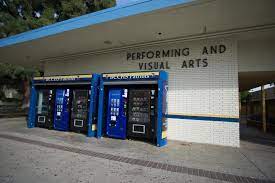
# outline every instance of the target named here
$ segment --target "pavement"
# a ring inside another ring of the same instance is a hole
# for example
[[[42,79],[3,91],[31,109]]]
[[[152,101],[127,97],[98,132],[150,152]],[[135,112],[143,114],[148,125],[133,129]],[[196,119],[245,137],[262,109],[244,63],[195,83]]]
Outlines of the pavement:
[[[161,182],[165,183],[169,182],[193,182],[197,183],[228,182],[275,182],[275,140],[272,135],[265,135],[261,136],[259,131],[247,130],[242,134],[241,147],[237,148],[194,143],[173,141],[169,141],[167,146],[160,148],[141,141],[122,140],[107,138],[98,139],[94,138],[89,138],[84,135],[71,132],[62,132],[38,128],[27,129],[25,118],[2,118],[0,121],[0,182],[6,183],[23,182],[73,182],[109,183],[124,182]]]

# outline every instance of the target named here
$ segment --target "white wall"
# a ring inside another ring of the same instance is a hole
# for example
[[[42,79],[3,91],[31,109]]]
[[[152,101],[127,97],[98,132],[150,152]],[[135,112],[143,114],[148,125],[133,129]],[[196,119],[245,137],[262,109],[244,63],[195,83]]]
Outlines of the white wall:
[[[177,48],[190,48],[190,55],[186,57],[148,59],[140,62],[146,62],[159,61],[168,62],[170,69],[166,70],[169,74],[168,110],[168,114],[190,115],[197,116],[214,116],[239,118],[238,99],[238,75],[237,52],[237,42],[229,39],[221,39],[217,40],[204,40],[192,42],[187,42],[179,44],[172,44],[157,48],[147,48],[135,50],[128,50],[130,52]],[[168,119],[168,139],[214,144],[235,146],[239,146],[239,123],[231,122],[203,121],[195,120]],[[80,74],[110,72],[139,71],[138,61],[126,61],[126,52],[117,53],[93,56],[85,56],[72,60],[45,63],[45,71],[46,75]],[[199,58],[207,58],[209,67],[187,68],[181,68],[183,60],[196,59]],[[221,54],[206,55],[202,55],[203,46],[219,45],[220,44],[226,45],[226,52]]]

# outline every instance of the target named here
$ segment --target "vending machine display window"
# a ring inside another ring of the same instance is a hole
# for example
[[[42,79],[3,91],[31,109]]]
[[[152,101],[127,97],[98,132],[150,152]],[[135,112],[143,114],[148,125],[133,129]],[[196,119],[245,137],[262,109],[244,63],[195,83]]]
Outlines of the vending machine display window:
[[[74,90],[73,91],[72,101],[71,114],[71,120],[70,127],[72,131],[79,132],[87,132],[88,126],[88,113],[89,109],[90,99],[91,90],[87,89],[76,89]]]
[[[36,114],[36,126],[38,127],[51,129],[53,126],[53,122],[52,115],[53,117],[54,98],[53,100],[54,95],[53,93],[54,93],[52,89],[44,89],[40,88],[37,92],[38,94],[36,108],[37,113]]]

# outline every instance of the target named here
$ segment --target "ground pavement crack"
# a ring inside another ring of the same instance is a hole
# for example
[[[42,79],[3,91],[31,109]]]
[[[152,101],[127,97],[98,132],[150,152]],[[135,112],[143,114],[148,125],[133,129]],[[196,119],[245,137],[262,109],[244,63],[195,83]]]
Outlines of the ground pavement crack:
[[[129,164],[142,166],[145,167],[158,169],[172,172],[186,174],[213,179],[230,182],[236,183],[240,182],[244,182],[275,183],[275,181],[264,179],[260,179],[249,177],[240,176],[218,172],[186,167],[184,166],[179,166],[163,163],[144,160],[131,158],[115,155],[97,152],[78,148],[65,146],[61,145],[34,140],[5,134],[0,134],[0,138],[2,138],[24,143],[41,146],[43,147],[55,149],[80,154],[98,158],[110,160]]]
[[[260,173],[264,175],[266,179],[270,179],[269,178],[264,172],[264,171],[261,170],[247,155],[244,154],[246,153],[243,153],[240,149],[239,152],[252,164],[254,165],[252,166],[256,166],[255,167]]]

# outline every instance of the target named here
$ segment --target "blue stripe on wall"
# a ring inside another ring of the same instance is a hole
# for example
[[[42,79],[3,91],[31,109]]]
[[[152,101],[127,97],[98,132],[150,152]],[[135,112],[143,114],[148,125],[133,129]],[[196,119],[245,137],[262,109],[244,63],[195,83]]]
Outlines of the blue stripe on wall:
[[[178,115],[168,115],[170,114],[166,115],[167,118],[178,119],[184,119],[197,120],[212,121],[230,122],[239,122],[239,118],[230,118],[220,117],[216,117],[200,116],[194,116]]]

